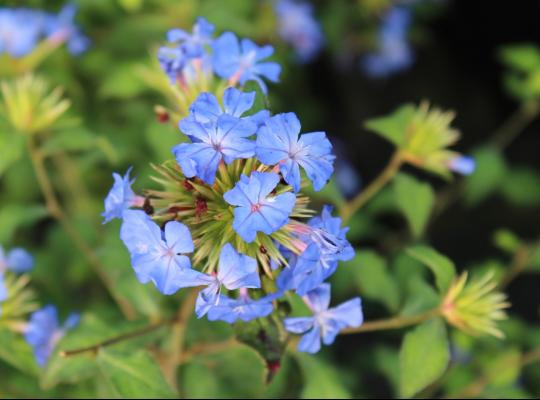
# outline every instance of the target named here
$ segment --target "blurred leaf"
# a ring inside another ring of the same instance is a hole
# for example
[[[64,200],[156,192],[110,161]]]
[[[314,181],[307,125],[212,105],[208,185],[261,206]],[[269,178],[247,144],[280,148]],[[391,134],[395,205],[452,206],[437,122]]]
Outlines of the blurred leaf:
[[[211,354],[197,356],[181,368],[181,385],[183,398],[257,398],[262,395],[265,385],[266,367],[261,357],[252,349],[244,345],[237,345],[222,351]]]
[[[529,260],[529,267],[534,269],[536,270],[540,270],[540,245],[537,245],[531,249],[531,254]]]
[[[374,132],[392,143],[399,148],[404,146],[406,138],[406,131],[410,122],[416,111],[415,106],[408,104],[402,106],[389,115],[370,119],[365,124],[366,128]]]
[[[23,372],[35,376],[39,375],[39,368],[35,360],[31,347],[27,344],[22,335],[18,334],[6,329],[0,329],[0,359],[4,361]]]
[[[97,136],[88,130],[81,128],[70,130],[63,130],[56,133],[46,140],[45,144],[41,148],[45,155],[50,155],[60,153],[67,151],[86,151],[96,147]]]
[[[514,254],[522,244],[522,243],[518,236],[514,234],[514,233],[507,229],[500,229],[495,232],[493,239],[496,246],[500,249],[510,254]]]
[[[400,392],[403,397],[410,398],[442,376],[447,367],[450,358],[449,347],[446,330],[444,323],[441,319],[437,318],[423,323],[410,332],[405,335],[400,352]]]
[[[118,0],[120,5],[126,10],[126,11],[131,12],[139,11],[141,8],[143,4],[144,0]]]
[[[372,251],[359,249],[356,257],[352,260],[343,265],[343,269],[350,269],[353,273],[354,279],[361,290],[361,295],[366,298],[378,301],[385,305],[390,311],[395,312],[399,309],[400,295],[399,288],[393,276],[389,273],[385,259]]]
[[[176,398],[177,396],[167,383],[159,367],[155,361],[147,352],[143,350],[127,354],[105,348],[98,351],[97,361],[100,371],[109,387],[118,398]]]
[[[476,169],[470,176],[466,178],[466,188],[465,199],[469,205],[476,205],[497,190],[504,181],[506,184],[507,169],[505,160],[499,151],[489,148],[482,148],[475,152],[473,156],[476,162]]]
[[[143,81],[138,76],[136,70],[138,67],[138,62],[131,63],[117,64],[112,67],[102,79],[104,79],[99,89],[99,95],[104,98],[113,98],[128,99],[139,95],[148,89],[147,88]]]
[[[521,369],[521,352],[516,348],[511,348],[503,350],[503,352],[495,356],[491,355],[485,365],[485,372],[490,384],[494,386],[505,386],[514,383],[519,377]]]
[[[516,45],[506,46],[501,49],[499,55],[502,62],[511,67],[523,72],[529,72],[534,70],[540,68],[540,51],[537,45],[533,44],[520,44]]]
[[[4,132],[0,129],[0,178],[5,171],[14,163],[21,158],[25,147],[25,138],[21,135],[16,134],[12,133],[11,134]]]
[[[180,132],[178,128],[169,123],[161,124],[155,121],[151,121],[148,125],[145,131],[145,136],[146,140],[152,149],[155,155],[155,162],[161,162],[172,158],[172,154],[171,149],[173,146],[187,141],[187,137]]]
[[[396,350],[386,347],[382,347],[375,348],[374,357],[374,362],[377,369],[381,371],[391,384],[393,387],[396,393],[399,391],[400,373],[400,365],[399,354]]]
[[[419,181],[411,176],[401,173],[396,176],[394,183],[394,190],[398,207],[405,216],[415,237],[418,237],[422,235],[431,213],[435,198],[433,190],[429,184]]]
[[[521,207],[540,205],[540,175],[534,170],[527,168],[513,168],[507,174],[504,183],[500,188],[501,192],[505,199],[514,205]]]
[[[314,398],[323,399],[350,399],[351,395],[341,380],[338,371],[331,365],[326,363],[323,359],[302,353],[295,353],[295,356],[300,365],[303,372],[304,380],[304,386],[302,391],[301,398],[306,399]]]
[[[0,243],[9,243],[16,230],[19,228],[29,226],[35,223],[48,215],[48,213],[45,207],[41,205],[31,205],[9,204],[0,208]]]
[[[440,296],[431,285],[426,282],[421,276],[415,274],[407,283],[407,295],[405,299],[405,302],[401,311],[401,315],[409,316],[433,309],[440,305]]]
[[[421,245],[410,247],[406,250],[407,254],[421,262],[430,268],[434,275],[437,287],[441,294],[445,294],[455,277],[456,272],[454,264],[450,259],[438,252],[433,248]]]

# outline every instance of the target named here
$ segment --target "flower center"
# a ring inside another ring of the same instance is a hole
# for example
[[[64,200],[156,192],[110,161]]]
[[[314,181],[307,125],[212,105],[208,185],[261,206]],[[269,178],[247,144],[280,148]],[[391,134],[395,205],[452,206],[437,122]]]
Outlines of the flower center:
[[[251,210],[254,214],[254,212],[259,212],[259,211],[262,206],[260,203],[256,203],[251,205]]]

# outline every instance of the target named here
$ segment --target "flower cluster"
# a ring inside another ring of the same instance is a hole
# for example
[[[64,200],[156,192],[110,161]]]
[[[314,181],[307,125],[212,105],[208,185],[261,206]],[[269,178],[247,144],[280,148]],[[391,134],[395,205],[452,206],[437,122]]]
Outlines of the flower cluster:
[[[233,86],[239,83],[243,85],[246,81],[255,80],[266,93],[267,88],[263,78],[273,82],[278,82],[281,69],[276,62],[264,61],[273,54],[273,47],[268,45],[260,47],[252,41],[248,39],[239,40],[233,32],[226,32],[214,39],[214,26],[203,18],[199,18],[193,28],[192,33],[179,29],[170,30],[167,35],[167,45],[160,48],[158,52],[158,58],[162,69],[173,83],[177,82],[182,86],[187,86],[202,73],[207,76],[214,74],[220,78],[229,81],[229,85]]]
[[[411,11],[407,8],[403,6],[394,6],[384,16],[378,35],[378,48],[376,52],[366,55],[362,61],[362,68],[369,76],[376,77],[387,77],[410,67],[414,59],[414,55],[407,38],[408,31],[411,24]]]
[[[6,53],[13,57],[17,58],[22,57],[32,52],[39,43],[43,39],[54,44],[67,43],[68,50],[75,55],[79,54],[85,51],[89,44],[88,38],[84,36],[73,20],[76,13],[76,7],[72,4],[68,4],[57,14],[48,13],[40,10],[36,10],[25,8],[0,8],[0,53]]]
[[[324,38],[321,27],[313,15],[313,7],[308,3],[303,1],[289,0],[278,0],[275,5],[275,10],[278,20],[278,33],[283,40],[293,46],[300,61],[305,62],[311,61],[320,51],[324,43]]]
[[[131,256],[131,263],[140,283],[153,283],[162,294],[171,295],[186,287],[201,287],[195,306],[196,316],[232,323],[266,317],[273,313],[284,320],[284,328],[293,333],[304,333],[298,349],[312,353],[318,351],[321,343],[331,344],[341,329],[359,326],[362,322],[360,298],[329,309],[330,287],[325,281],[336,271],[339,261],[350,260],[355,253],[346,236],[347,228],[341,228],[341,218],[333,217],[331,207],[325,207],[321,215],[314,217],[308,206],[309,199],[300,191],[310,184],[316,192],[321,190],[334,172],[332,146],[324,132],[301,133],[301,125],[295,113],[272,114],[255,107],[257,92],[244,92],[232,85],[220,94],[202,93],[191,104],[189,114],[179,122],[179,129],[189,139],[171,148],[175,158],[153,168],[159,174],[153,179],[164,187],[160,190],[145,190],[144,198],[134,195],[128,171],[123,178],[115,174],[115,182],[105,201],[105,221],[115,218],[122,218],[120,235]],[[259,48],[246,39],[240,46],[234,34],[226,33],[209,45],[214,50],[212,63],[217,73],[240,82],[247,79],[260,81],[261,69],[238,59],[238,55],[251,52],[250,60],[256,61],[269,52],[268,47]],[[170,39],[176,39],[176,49],[185,56],[201,60],[213,29],[206,21],[199,19],[192,34],[176,30],[170,32]],[[288,318],[275,307],[289,290],[302,296],[314,317]]]

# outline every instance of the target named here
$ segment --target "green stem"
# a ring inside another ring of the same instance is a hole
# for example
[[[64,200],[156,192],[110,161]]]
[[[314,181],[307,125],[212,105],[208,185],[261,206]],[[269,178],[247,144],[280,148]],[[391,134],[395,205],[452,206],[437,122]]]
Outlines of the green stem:
[[[47,209],[50,215],[55,218],[70,238],[74,244],[87,260],[88,263],[103,283],[108,290],[111,296],[117,303],[122,312],[127,318],[132,319],[136,316],[136,312],[130,304],[115,294],[114,284],[106,273],[104,267],[99,259],[85,240],[72,224],[70,219],[63,210],[59,202],[46,170],[44,162],[44,156],[34,143],[32,138],[29,138],[27,142],[28,149],[38,183],[44,197]]]
[[[403,163],[403,158],[401,153],[398,149],[394,154],[385,168],[371,183],[354,198],[343,206],[341,210],[341,216],[345,224],[361,207],[362,207],[374,196],[388,183],[390,182],[397,173]]]
[[[535,101],[536,102],[529,102],[525,103],[519,108],[501,125],[499,129],[495,131],[491,137],[490,143],[500,150],[503,150],[511,144],[523,131],[538,115],[540,111],[540,103]]]
[[[412,316],[400,316],[387,319],[366,322],[357,328],[350,328],[342,331],[341,334],[352,334],[376,331],[398,329],[419,324],[423,322],[441,315],[440,307]]]

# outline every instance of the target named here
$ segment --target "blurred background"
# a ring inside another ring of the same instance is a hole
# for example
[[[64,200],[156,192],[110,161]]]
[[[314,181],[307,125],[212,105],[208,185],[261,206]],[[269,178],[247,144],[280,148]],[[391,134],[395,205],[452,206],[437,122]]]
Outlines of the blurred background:
[[[61,86],[72,104],[63,121],[70,133],[51,138],[49,163],[58,194],[75,225],[110,265],[128,264],[111,272],[113,281],[136,302],[142,315],[152,315],[159,306],[157,293],[146,286],[134,288],[128,257],[118,238],[118,223],[101,226],[102,201],[112,183],[111,173],[133,167],[137,188],[150,187],[151,164],[171,158],[170,149],[180,138],[176,127],[157,118],[154,106],[168,101],[152,76],[157,64],[156,53],[168,30],[177,26],[189,30],[198,15],[207,18],[219,32],[228,30],[276,48],[273,59],[282,65],[281,83],[268,85],[272,113],[295,111],[302,122],[303,132],[323,130],[331,137],[337,156],[336,177],[330,188],[317,195],[318,206],[326,202],[338,203],[357,194],[384,168],[393,151],[390,144],[364,127],[366,120],[391,113],[402,104],[425,101],[457,115],[452,125],[463,134],[455,150],[475,157],[477,169],[472,175],[448,181],[407,166],[405,171],[433,185],[439,201],[421,239],[454,260],[459,269],[503,271],[513,260],[515,247],[510,249],[503,238],[511,237],[522,244],[539,240],[540,208],[540,121],[537,110],[524,116],[522,110],[540,100],[540,62],[530,74],[537,77],[519,87],[514,76],[523,72],[509,46],[526,45],[535,50],[540,43],[540,1],[522,1],[517,4],[452,0],[356,0],[310,1],[323,37],[315,54],[303,58],[296,47],[279,35],[279,18],[272,0],[77,0],[76,23],[91,42],[85,52],[74,57],[64,47],[51,53],[40,63],[36,74],[46,78],[52,87]],[[63,315],[72,310],[92,310],[98,315],[115,316],[109,298],[75,250],[65,244],[67,239],[56,223],[47,216],[30,161],[24,151],[13,155],[9,142],[12,133],[4,117],[0,139],[0,245],[28,247],[37,259],[31,280],[40,300],[57,304]],[[403,264],[396,276],[364,277],[345,272],[336,275],[333,289],[338,302],[358,293],[363,297],[366,320],[392,314],[395,302],[366,288],[367,281],[380,286],[380,291],[398,291],[412,268],[398,251],[412,240],[407,224],[388,195],[389,187],[352,221],[349,238],[361,252],[365,248],[371,262],[392,270]],[[457,331],[452,333],[455,367],[424,395],[450,395],[458,393],[497,362],[504,362],[517,351],[540,345],[539,305],[540,265],[532,265],[530,271],[511,280],[507,289],[512,306],[510,320],[505,323],[506,341],[487,339],[475,341]],[[396,396],[398,348],[402,336],[398,331],[343,337],[319,356],[339,377],[339,388],[327,389],[330,396],[381,397]],[[18,396],[85,396],[94,390],[90,384],[41,389],[5,360],[0,349],[0,394]],[[407,10],[408,20],[399,46],[406,46],[405,56],[386,70],[368,65],[370,56],[381,52],[381,33],[390,10],[396,6]],[[502,395],[524,398],[540,396],[540,367],[537,363],[488,386],[472,397]],[[26,7],[58,12],[66,2],[53,0],[19,1],[2,0],[0,7]],[[288,364],[289,383],[272,395],[298,397],[302,386],[298,371]],[[5,54],[0,54],[0,79],[10,79],[18,75]],[[309,373],[327,379],[323,367]],[[198,327],[212,336],[212,326]],[[231,395],[246,393],[232,390]]]

